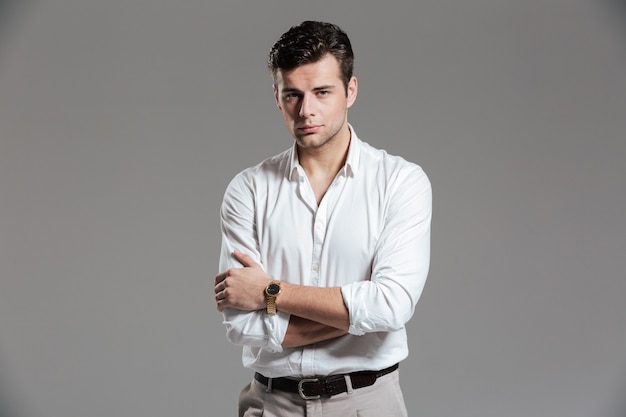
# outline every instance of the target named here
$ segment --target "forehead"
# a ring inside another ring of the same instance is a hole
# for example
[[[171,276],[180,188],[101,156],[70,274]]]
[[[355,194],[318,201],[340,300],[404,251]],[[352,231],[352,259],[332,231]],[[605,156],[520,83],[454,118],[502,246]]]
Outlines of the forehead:
[[[286,88],[284,87],[303,89],[314,88],[320,85],[334,85],[342,82],[339,62],[332,54],[328,54],[318,61],[300,66],[288,71],[278,70],[276,76],[276,86],[279,88]]]

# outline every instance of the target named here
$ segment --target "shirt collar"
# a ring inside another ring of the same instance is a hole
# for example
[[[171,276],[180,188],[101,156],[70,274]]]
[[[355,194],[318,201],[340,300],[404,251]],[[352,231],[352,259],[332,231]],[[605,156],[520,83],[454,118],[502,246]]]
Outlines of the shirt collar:
[[[358,170],[360,155],[361,142],[356,133],[352,125],[348,124],[351,134],[351,139],[345,165],[341,168],[340,173],[346,176],[353,177]],[[295,140],[291,150],[290,176],[289,179],[292,180],[305,177],[305,174],[302,167],[299,163],[296,143]]]

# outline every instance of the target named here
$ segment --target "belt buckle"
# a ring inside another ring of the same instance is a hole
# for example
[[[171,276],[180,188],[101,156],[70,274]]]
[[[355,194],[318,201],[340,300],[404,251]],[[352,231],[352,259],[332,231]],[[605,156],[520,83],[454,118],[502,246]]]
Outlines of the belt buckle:
[[[319,381],[319,379],[317,378],[302,378],[298,383],[298,392],[301,398],[305,400],[312,400],[321,398],[321,396],[319,395],[309,396],[304,393],[304,389],[303,384],[308,383],[314,383]]]

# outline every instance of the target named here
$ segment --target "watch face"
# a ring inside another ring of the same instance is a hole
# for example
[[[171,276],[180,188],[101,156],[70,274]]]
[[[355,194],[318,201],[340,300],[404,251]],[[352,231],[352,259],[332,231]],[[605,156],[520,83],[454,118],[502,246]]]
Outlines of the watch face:
[[[278,294],[280,290],[280,286],[274,282],[267,287],[266,292],[268,295],[273,296]]]

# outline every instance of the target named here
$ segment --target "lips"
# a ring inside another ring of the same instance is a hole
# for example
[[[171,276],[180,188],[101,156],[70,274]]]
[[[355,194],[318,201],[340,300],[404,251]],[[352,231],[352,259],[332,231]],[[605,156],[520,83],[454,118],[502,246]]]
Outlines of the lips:
[[[306,126],[302,126],[298,127],[298,131],[299,131],[304,134],[308,134],[315,133],[322,127],[319,125],[304,125]]]

